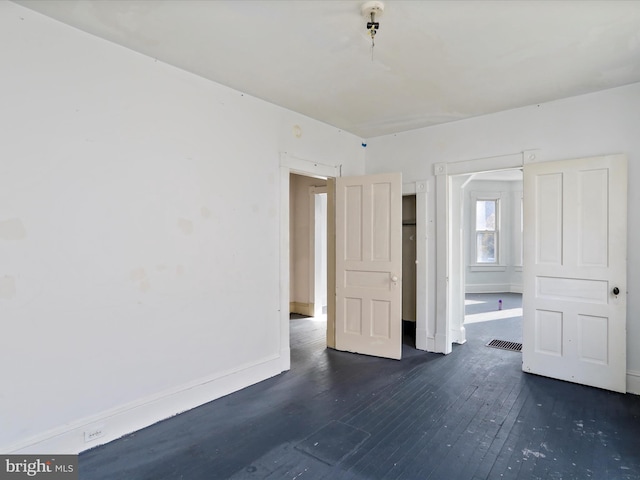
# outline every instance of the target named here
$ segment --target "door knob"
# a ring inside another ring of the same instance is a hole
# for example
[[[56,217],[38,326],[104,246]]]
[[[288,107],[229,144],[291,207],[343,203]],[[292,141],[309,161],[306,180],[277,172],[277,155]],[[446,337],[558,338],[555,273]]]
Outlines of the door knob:
[[[395,283],[398,281],[398,277],[396,275],[392,275],[391,277],[391,281]]]
[[[619,288],[618,287],[614,287],[612,291],[613,295],[617,296],[620,292]]]

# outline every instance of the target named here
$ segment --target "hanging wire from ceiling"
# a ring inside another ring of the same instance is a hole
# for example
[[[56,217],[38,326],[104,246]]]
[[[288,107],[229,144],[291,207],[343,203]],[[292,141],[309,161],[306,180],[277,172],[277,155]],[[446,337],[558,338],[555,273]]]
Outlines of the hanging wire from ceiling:
[[[367,20],[366,28],[371,40],[371,56],[372,62],[374,57],[375,37],[379,28],[379,22],[376,21],[376,16],[380,17],[384,10],[384,4],[380,1],[374,0],[366,2],[362,5],[361,10],[362,14]]]

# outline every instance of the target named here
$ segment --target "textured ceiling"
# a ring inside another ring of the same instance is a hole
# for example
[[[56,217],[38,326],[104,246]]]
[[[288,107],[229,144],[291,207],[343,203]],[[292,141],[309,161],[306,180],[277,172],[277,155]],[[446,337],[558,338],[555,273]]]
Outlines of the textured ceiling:
[[[212,80],[327,123],[365,138],[407,130],[610,88],[640,81],[640,1],[416,1],[386,0],[372,60],[371,45],[360,10],[363,2],[347,0],[256,0],[140,0],[136,1],[18,0],[20,4],[85,31]]]

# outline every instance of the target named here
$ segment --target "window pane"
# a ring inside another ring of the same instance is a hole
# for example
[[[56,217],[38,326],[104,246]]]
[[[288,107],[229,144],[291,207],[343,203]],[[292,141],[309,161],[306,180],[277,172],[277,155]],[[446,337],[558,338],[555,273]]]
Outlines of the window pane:
[[[477,232],[477,239],[476,249],[477,255],[477,263],[496,263],[496,257],[495,232]]]
[[[495,223],[496,201],[494,200],[478,200],[476,203],[476,230],[495,230],[496,221]]]

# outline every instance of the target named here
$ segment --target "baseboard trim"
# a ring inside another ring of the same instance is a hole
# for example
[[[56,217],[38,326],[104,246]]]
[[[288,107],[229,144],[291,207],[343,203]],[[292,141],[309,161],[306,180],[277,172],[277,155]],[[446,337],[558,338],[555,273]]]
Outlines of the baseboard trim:
[[[628,370],[626,376],[626,389],[627,393],[635,394],[636,395],[640,395],[640,371],[634,371]]]
[[[452,341],[453,342],[457,344],[462,344],[466,343],[466,331],[465,327],[462,325],[457,329],[451,329]]]
[[[427,330],[425,329],[418,328],[418,325],[416,323],[416,349],[431,352],[435,352],[435,340],[433,336],[429,336]]]
[[[465,286],[465,293],[502,293],[506,292],[511,293],[522,293],[522,285],[518,284],[470,284]]]
[[[309,316],[313,317],[315,313],[315,308],[314,303],[290,302],[290,313],[296,313],[302,315]]]
[[[144,428],[274,376],[282,372],[283,362],[278,354],[271,356],[210,377],[200,379],[170,390],[165,391],[95,415],[81,419],[10,445],[0,446],[0,451],[10,454],[42,454],[54,452],[60,454],[75,454],[107,443]],[[91,442],[85,442],[84,431],[95,429],[99,426],[104,432],[103,436]]]
[[[435,347],[434,352],[439,353],[448,354],[452,352],[452,346],[450,342],[447,342],[447,335],[442,333],[440,334],[436,333],[435,338]]]

